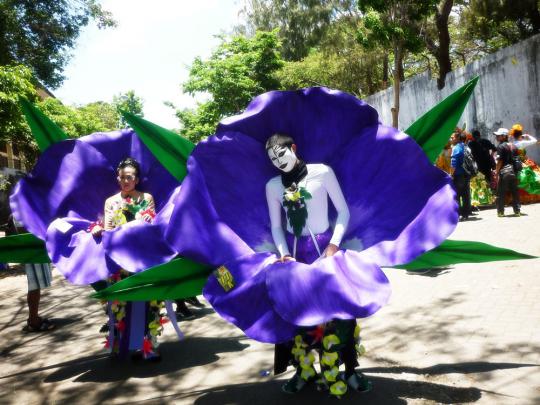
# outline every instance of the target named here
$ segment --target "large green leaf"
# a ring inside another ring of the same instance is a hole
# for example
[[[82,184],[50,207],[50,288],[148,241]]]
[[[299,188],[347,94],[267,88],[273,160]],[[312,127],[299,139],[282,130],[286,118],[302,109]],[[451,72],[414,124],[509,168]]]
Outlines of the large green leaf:
[[[24,97],[20,97],[19,102],[28,124],[41,152],[44,152],[49,146],[53,144],[69,138],[62,130],[61,128],[52,121]]]
[[[413,138],[420,145],[433,164],[448,141],[458,122],[473,91],[477,83],[479,78],[476,77],[447,97],[417,120],[404,132]]]
[[[540,175],[529,167],[524,167],[522,171],[519,172],[518,178],[519,182],[518,187],[530,194],[536,194],[540,195]]]
[[[405,269],[411,271],[436,267],[445,266],[461,263],[477,263],[508,260],[533,259],[537,256],[533,256],[479,242],[468,241],[446,240],[439,246],[425,253],[413,261],[405,265],[395,266],[395,268]]]
[[[195,145],[178,134],[159,126],[133,114],[126,112],[122,112],[122,115],[153,154],[174,177],[181,182],[187,173],[186,165],[187,160]]]
[[[207,266],[182,258],[177,258],[167,263],[156,266],[129,277],[115,284],[92,295],[92,297],[100,299],[130,301],[165,300],[180,299],[200,295],[209,275],[213,269]]]
[[[45,247],[45,243],[30,233],[21,234],[0,238],[0,263],[49,263],[50,261]]]

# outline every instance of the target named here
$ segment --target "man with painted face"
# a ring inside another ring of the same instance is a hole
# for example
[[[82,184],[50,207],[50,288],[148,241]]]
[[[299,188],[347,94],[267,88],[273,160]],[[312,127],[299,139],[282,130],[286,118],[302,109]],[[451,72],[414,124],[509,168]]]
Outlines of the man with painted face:
[[[281,174],[269,180],[265,187],[273,239],[279,256],[279,261],[295,260],[306,263],[311,263],[320,258],[332,256],[339,250],[339,246],[347,228],[349,212],[343,193],[332,168],[323,164],[306,164],[296,154],[297,149],[292,138],[286,135],[275,134],[266,141],[266,150],[273,165],[280,170]],[[359,329],[355,319],[345,320],[336,319],[321,325],[299,328],[294,341],[276,346],[275,359],[275,374],[285,371],[289,362],[296,366],[298,372],[281,388],[288,393],[295,393],[302,389],[308,382],[316,380],[320,388],[327,389],[331,395],[342,396],[347,390],[347,386],[359,391],[368,391],[372,384],[361,374],[355,373],[355,368],[358,364],[355,338],[359,338]],[[333,231],[330,226],[328,211],[328,196],[332,202],[337,212],[336,224]],[[319,379],[313,366],[314,358],[311,349],[319,350],[320,356],[321,373]],[[284,232],[281,219],[282,209],[286,212],[288,232]],[[345,363],[345,374],[339,373],[339,363]]]

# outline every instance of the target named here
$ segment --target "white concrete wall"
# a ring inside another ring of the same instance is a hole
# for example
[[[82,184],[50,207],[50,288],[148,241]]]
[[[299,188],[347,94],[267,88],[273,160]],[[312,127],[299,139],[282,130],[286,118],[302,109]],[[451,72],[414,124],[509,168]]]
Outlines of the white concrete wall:
[[[460,127],[465,122],[469,131],[476,128],[480,130],[483,137],[487,137],[495,142],[492,132],[500,127],[510,128],[515,123],[523,124],[524,132],[540,138],[540,34],[520,43],[494,53],[454,71],[447,75],[445,88],[441,91],[437,90],[436,79],[429,77],[427,73],[416,76],[402,83],[400,104],[399,129],[405,129],[420,116],[473,77],[480,76],[477,86],[459,122]],[[387,125],[391,125],[392,121],[390,108],[393,104],[393,90],[391,88],[368,97],[366,101],[379,111],[381,121]],[[528,150],[528,154],[537,162],[540,162],[540,146],[536,145]]]

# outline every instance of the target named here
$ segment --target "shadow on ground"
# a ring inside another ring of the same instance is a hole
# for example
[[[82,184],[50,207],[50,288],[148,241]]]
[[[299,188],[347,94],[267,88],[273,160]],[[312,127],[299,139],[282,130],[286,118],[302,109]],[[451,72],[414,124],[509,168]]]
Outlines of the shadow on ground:
[[[414,270],[407,270],[406,273],[407,275],[411,275],[428,277],[432,277],[433,278],[442,275],[446,274],[451,270],[455,268],[451,266],[447,266],[445,267],[439,267],[429,268]]]
[[[462,362],[464,363],[448,364],[440,364],[429,367],[419,368],[403,366],[391,367],[378,367],[364,368],[363,371],[367,373],[393,373],[391,374],[404,373],[422,375],[438,375],[454,373],[465,374],[488,372],[499,370],[511,369],[527,367],[538,367],[538,364],[501,363],[477,362]]]
[[[74,361],[64,364],[49,366],[58,369],[45,378],[44,382],[58,382],[76,377],[73,381],[82,382],[108,382],[125,380],[133,377],[140,378],[146,378],[169,374],[184,369],[213,363],[219,359],[218,353],[233,352],[240,352],[250,345],[238,342],[237,338],[216,338],[194,337],[182,341],[166,342],[159,346],[163,357],[162,362],[154,363],[142,361],[136,362],[129,360],[122,361],[112,360],[107,356],[99,356]]]
[[[319,392],[311,385],[307,387],[300,393],[293,395],[288,395],[281,392],[281,386],[285,380],[273,380],[269,382],[221,386],[206,390],[196,391],[185,394],[154,398],[149,401],[153,403],[169,403],[177,400],[195,397],[193,403],[197,405],[232,404],[242,405],[261,404],[296,404],[300,402],[312,404],[328,404],[329,398],[327,394]],[[481,391],[475,387],[467,388],[453,387],[435,383],[405,380],[381,377],[370,377],[374,385],[374,390],[368,393],[349,392],[340,400],[339,404],[357,404],[361,402],[376,405],[382,405],[407,404],[407,399],[423,399],[445,404],[477,402],[481,397]]]

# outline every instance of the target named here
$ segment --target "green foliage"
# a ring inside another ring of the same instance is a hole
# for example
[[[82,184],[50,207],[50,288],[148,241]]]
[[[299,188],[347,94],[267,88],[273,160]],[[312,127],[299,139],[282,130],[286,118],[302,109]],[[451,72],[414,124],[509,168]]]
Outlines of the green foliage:
[[[497,1],[485,0],[465,0],[460,11],[460,22],[461,28],[460,33],[467,42],[475,44],[477,48],[480,48],[482,53],[490,53],[536,34],[540,33],[540,2],[536,0],[501,0]]]
[[[118,129],[118,124],[120,121],[120,117],[115,106],[109,103],[101,101],[97,101],[81,106],[77,108],[80,113],[83,117],[87,117],[87,121],[93,121],[92,130],[86,133],[97,132],[106,132]]]
[[[286,62],[284,67],[275,74],[284,89],[292,90],[314,86],[323,86],[342,90],[363,98],[383,88],[382,73],[380,53],[364,50],[358,43],[346,50],[342,49],[340,53],[330,50],[314,51],[300,62]]]
[[[254,96],[270,90],[279,88],[279,82],[273,74],[284,65],[279,52],[280,44],[275,30],[271,32],[258,32],[252,39],[239,35],[228,38],[223,37],[221,43],[207,61],[197,57],[191,66],[188,80],[183,85],[184,92],[193,96],[197,94],[204,94],[209,96],[209,100],[199,103],[196,110],[189,110],[177,111],[177,115],[181,121],[183,127],[180,134],[195,143],[202,138],[213,134],[220,119],[224,117],[240,113]]]
[[[59,86],[64,79],[63,71],[69,57],[68,52],[73,47],[82,27],[86,26],[91,20],[96,21],[99,27],[109,27],[115,24],[110,13],[103,10],[97,0],[0,0],[0,65],[21,64],[30,67],[36,78],[48,86],[54,88]]]
[[[338,11],[352,8],[352,1],[334,0],[251,0],[244,10],[246,23],[245,30],[248,34],[253,34],[258,31],[270,31],[279,28],[279,37],[282,42],[281,53],[285,60],[292,61],[297,61],[307,56],[311,49],[317,46],[326,33]]]
[[[4,175],[0,173],[0,191],[4,191],[9,189],[10,185],[9,177]]]
[[[123,128],[128,125],[125,119],[121,114],[122,111],[130,113],[140,117],[144,117],[143,110],[143,102],[142,98],[138,97],[133,90],[130,90],[125,93],[122,93],[118,95],[113,97],[113,104],[115,107],[117,114],[119,118],[118,125]]]
[[[413,52],[421,52],[424,45],[422,39],[418,34],[420,31],[420,26],[427,16],[433,13],[438,0],[392,0],[388,1],[374,0],[358,0],[358,6],[363,15],[364,29],[360,30],[358,34],[359,41],[366,47],[372,47],[376,44],[386,47],[395,47],[400,46],[402,50]]]
[[[27,143],[31,141],[30,131],[23,118],[18,103],[19,96],[22,96],[34,102],[37,98],[37,94],[33,84],[31,71],[26,67],[19,65],[13,66],[0,66],[0,141],[5,141],[12,142],[16,147],[21,148]]]
[[[119,117],[114,106],[104,102],[97,102],[78,107],[63,105],[59,99],[49,98],[37,104],[38,108],[71,137],[74,138],[90,134],[94,132],[101,132],[115,130],[119,121]]]

